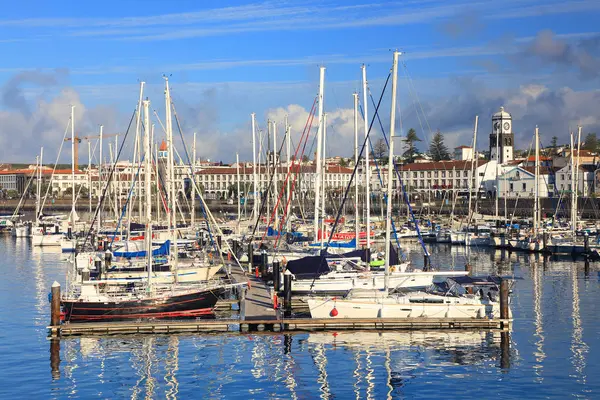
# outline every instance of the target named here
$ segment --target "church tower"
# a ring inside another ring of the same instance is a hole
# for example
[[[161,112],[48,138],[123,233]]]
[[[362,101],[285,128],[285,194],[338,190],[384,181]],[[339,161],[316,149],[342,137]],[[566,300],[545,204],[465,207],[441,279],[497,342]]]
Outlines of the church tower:
[[[500,111],[492,115],[492,132],[490,135],[490,160],[497,160],[502,164],[507,162],[513,160],[514,133],[512,131],[512,116],[508,112],[504,111],[504,107],[500,107]],[[496,155],[497,147],[499,151],[499,157]],[[496,142],[498,138],[500,139],[499,143]]]

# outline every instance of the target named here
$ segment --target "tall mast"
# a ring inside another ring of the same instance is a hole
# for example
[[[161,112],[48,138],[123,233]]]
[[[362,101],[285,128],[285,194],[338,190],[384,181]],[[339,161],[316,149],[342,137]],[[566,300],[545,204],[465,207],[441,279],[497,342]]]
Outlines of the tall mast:
[[[290,197],[291,195],[291,181],[290,177],[291,159],[291,128],[288,124],[288,117],[286,114],[285,121],[286,149],[287,163],[287,171],[286,204],[286,208],[285,212],[286,218],[286,229],[289,233],[290,229],[290,220],[289,211],[291,203]]]
[[[578,195],[579,177],[580,155],[581,137],[582,131],[582,127],[578,125],[578,133],[577,156],[575,172],[575,183],[574,190],[576,194],[576,198],[574,206],[575,211],[574,214],[574,219],[575,225],[577,225],[578,213],[578,208],[577,199]]]
[[[537,236],[540,225],[539,194],[539,171],[540,173],[539,164],[539,129],[536,124],[535,133],[535,162],[534,199],[534,236]]]
[[[478,117],[476,114],[475,120],[473,136],[473,150],[471,166],[471,170],[468,187],[469,189],[469,217],[467,221],[467,226],[471,221],[472,215],[473,215],[472,211],[473,184],[475,173],[475,168],[474,166],[478,164],[476,160],[477,154],[476,148],[476,144],[478,124]],[[475,195],[477,196],[478,189]]]
[[[277,141],[276,124],[275,120],[272,121],[273,141],[273,157],[274,179],[274,192],[273,190],[275,213],[275,229],[280,230],[281,228],[279,222],[278,207],[277,200],[279,191],[278,188],[278,162],[277,158],[278,152]]]
[[[152,166],[151,162],[152,156],[151,144],[150,137],[151,133],[150,129],[149,110],[149,100],[143,100],[144,120],[144,155],[145,187],[145,215],[146,228],[145,235],[147,259],[148,281],[148,285],[149,291],[151,291],[152,285],[152,264],[153,260],[152,253],[152,223],[151,200]]]
[[[75,228],[75,201],[76,197],[75,182],[75,145],[76,147],[75,139],[74,116],[74,112],[75,106],[71,106],[71,138],[72,160],[71,176],[72,184],[72,198],[71,219],[71,223],[72,231],[74,234]]]
[[[92,212],[92,205],[91,194],[92,190],[91,169],[91,162],[92,158],[91,149],[91,143],[88,139],[88,168],[87,172],[88,178],[88,194],[89,210],[89,214],[93,213]]]
[[[253,159],[253,217],[254,225],[258,220],[258,202],[257,193],[259,192],[258,185],[258,179],[256,159],[256,132],[255,113],[251,113],[252,133],[252,141],[253,151],[252,155]]]
[[[497,223],[499,216],[499,165],[500,161],[499,150],[499,145],[500,137],[499,139],[500,131],[499,129],[496,135],[496,165],[495,169],[496,177],[496,188],[495,193],[496,191],[495,200],[495,215],[496,223]]]
[[[239,153],[236,153],[236,170],[237,192],[237,225],[237,230],[238,236],[240,233],[240,226],[241,214],[240,193],[240,178],[239,157]]]
[[[99,132],[99,152],[98,175],[98,202],[97,206],[98,208],[97,229],[97,233],[99,233],[101,229],[101,219],[102,213],[101,206],[101,202],[103,191],[103,186],[102,182],[104,182],[102,178],[103,148],[103,125],[100,125]]]
[[[575,169],[574,146],[574,138],[572,130],[570,134],[571,156],[571,161],[570,159],[571,167],[571,230],[573,238],[575,240],[576,228],[576,207],[575,205],[577,201],[575,185]]]
[[[196,176],[196,140],[197,136],[195,131],[193,134],[192,163],[192,175],[191,179],[195,184]],[[195,204],[195,200],[197,195],[196,192],[196,186],[194,183],[192,186],[191,213],[191,223],[192,229],[195,225],[195,211],[196,209]]]
[[[137,119],[136,132],[136,140],[139,144],[138,143],[137,149],[138,169],[142,166],[141,153],[142,155],[141,146],[141,119],[143,92],[145,82],[141,81],[140,84],[140,91],[139,95]],[[138,214],[141,221],[143,216],[142,205],[143,205],[142,200],[141,192],[142,184],[140,179],[137,179],[136,185],[137,189],[136,193],[138,197]]]
[[[315,197],[314,206],[314,240],[318,239],[319,222],[320,212],[319,208],[320,202],[321,169],[321,158],[322,138],[323,116],[324,89],[325,67],[321,66],[320,69],[319,92],[318,103],[319,123],[317,133],[317,146],[315,159],[316,163],[314,186]],[[321,243],[321,249],[322,247],[322,241]]]
[[[387,205],[386,223],[385,266],[384,287],[387,294],[389,287],[389,271],[390,263],[391,241],[392,204],[393,175],[394,164],[393,160],[394,154],[395,117],[396,113],[397,81],[397,69],[399,52],[395,50],[393,57],[392,84],[392,96],[391,103],[390,126],[389,150],[388,165],[387,190],[386,207]],[[369,241],[369,237],[367,237],[367,242]]]
[[[323,244],[325,237],[325,226],[326,210],[325,212],[326,198],[325,194],[326,192],[326,178],[327,174],[326,151],[327,120],[327,113],[324,113],[323,118],[323,128],[322,157],[323,161],[322,166],[322,173],[321,202],[322,206],[321,208],[322,212],[321,225],[321,248],[323,248]]]
[[[41,147],[39,159],[38,174],[37,196],[36,209],[36,224],[39,220],[40,216],[41,209],[40,211],[41,205],[41,188],[43,175],[42,171],[43,165],[43,147]]]
[[[355,218],[355,249],[359,249],[359,237],[360,215],[358,211],[359,193],[358,177],[355,176],[354,181],[355,194],[354,198]],[[358,98],[358,93],[353,93],[354,107],[354,157],[355,167],[358,163]]]
[[[366,245],[369,250],[370,248],[370,235],[371,231],[370,222],[370,172],[369,149],[370,149],[368,141],[369,131],[368,115],[367,84],[366,65],[362,64],[362,68],[363,99],[364,115],[364,128],[365,140],[367,141],[365,155],[365,177],[366,197],[365,201],[366,205]],[[367,264],[370,262],[367,259]]]
[[[171,106],[171,99],[168,78],[165,76],[166,87],[165,94],[166,116],[165,118],[166,122],[168,149],[168,173],[169,177],[168,181],[169,187],[169,224],[174,245],[174,270],[175,282],[177,282],[178,248],[176,217],[176,205],[177,201],[176,196],[177,191],[176,184],[174,177],[174,147],[172,127]]]

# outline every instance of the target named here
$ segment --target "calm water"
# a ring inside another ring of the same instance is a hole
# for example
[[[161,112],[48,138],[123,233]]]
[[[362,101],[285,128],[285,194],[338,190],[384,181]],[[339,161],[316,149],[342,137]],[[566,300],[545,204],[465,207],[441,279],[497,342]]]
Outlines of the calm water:
[[[518,282],[513,298],[514,326],[510,338],[510,352],[502,354],[499,334],[487,332],[419,332],[407,333],[385,332],[325,333],[282,335],[226,335],[132,336],[64,339],[60,341],[60,364],[50,362],[50,345],[45,328],[49,318],[48,291],[54,279],[64,284],[65,270],[60,253],[32,249],[28,240],[0,237],[0,321],[4,329],[0,332],[0,398],[286,398],[478,398],[600,398],[600,321],[600,268],[593,262],[587,269],[583,261],[564,260],[543,262],[539,257],[475,251],[470,258],[476,272],[498,271],[524,277]],[[465,250],[440,246],[433,249],[434,264],[464,268]],[[422,263],[422,257],[415,246],[409,245],[415,263]]]

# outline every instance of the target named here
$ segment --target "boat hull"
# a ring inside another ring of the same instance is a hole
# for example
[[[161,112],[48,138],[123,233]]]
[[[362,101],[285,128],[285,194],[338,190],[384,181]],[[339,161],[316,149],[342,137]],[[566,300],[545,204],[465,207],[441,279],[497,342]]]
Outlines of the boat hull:
[[[61,246],[61,243],[63,236],[62,234],[32,234],[32,244],[35,246]]]
[[[147,299],[137,300],[111,301],[94,301],[62,300],[61,304],[65,313],[65,321],[74,322],[112,321],[125,320],[148,319],[193,318],[210,315],[219,297],[224,293],[224,289],[211,289],[170,296],[161,296]]]
[[[476,319],[500,317],[500,308],[498,303],[462,304],[449,304],[401,303],[403,304],[370,301],[362,299],[352,300],[339,300],[309,299],[308,303],[312,318],[360,319],[393,318],[403,319],[418,318],[471,318]],[[334,308],[338,313],[331,312]]]
[[[330,278],[325,276],[315,279],[292,280],[292,292],[296,294],[317,294],[342,295],[353,289],[383,290],[385,286],[385,277],[383,273],[377,273],[375,274],[351,277],[343,276]],[[435,277],[444,278],[451,276],[463,276],[468,274],[468,272],[458,271],[437,271],[435,272],[406,272],[390,273],[389,280],[389,285],[390,289],[413,289],[411,290],[423,289],[431,285]]]

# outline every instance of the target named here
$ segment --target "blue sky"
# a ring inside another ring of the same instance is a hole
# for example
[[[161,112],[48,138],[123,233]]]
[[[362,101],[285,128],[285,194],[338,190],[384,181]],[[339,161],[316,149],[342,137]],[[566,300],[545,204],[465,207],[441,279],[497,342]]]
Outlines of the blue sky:
[[[360,64],[367,64],[371,92],[378,94],[391,66],[391,48],[404,51],[399,97],[403,127],[414,126],[426,143],[432,132],[440,128],[450,146],[469,143],[474,115],[481,116],[480,143],[486,148],[490,114],[503,104],[514,115],[518,147],[527,148],[534,125],[539,125],[546,144],[554,134],[566,142],[568,129],[582,122],[585,131],[595,131],[600,127],[599,108],[600,41],[597,25],[600,15],[600,1],[508,0],[501,2],[479,1],[278,1],[256,2],[180,1],[108,1],[98,2],[64,1],[59,4],[45,1],[23,1],[4,5],[0,25],[2,103],[0,107],[0,146],[7,150],[0,161],[25,161],[38,152],[37,145],[45,145],[49,154],[56,154],[68,116],[68,104],[77,104],[77,127],[86,134],[102,123],[111,131],[123,131],[137,100],[139,79],[148,83],[147,94],[160,115],[162,107],[162,73],[171,74],[172,92],[187,135],[198,130],[202,143],[200,155],[232,162],[236,150],[248,159],[250,154],[249,113],[256,112],[262,126],[268,116],[280,119],[287,113],[297,132],[318,89],[318,65],[327,66],[325,109],[331,113],[331,152],[348,156],[352,153],[347,144],[351,131],[352,92],[360,88]],[[385,103],[382,118],[388,118],[390,108]]]

